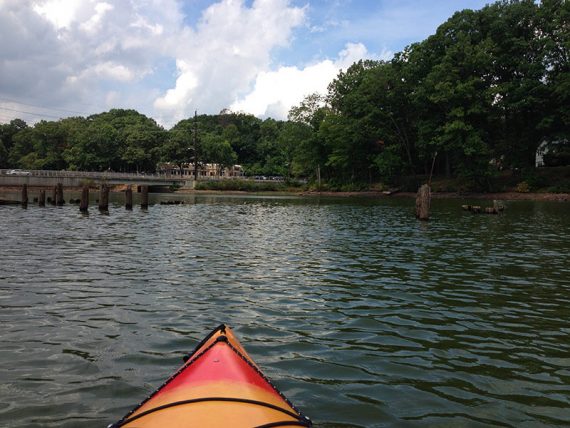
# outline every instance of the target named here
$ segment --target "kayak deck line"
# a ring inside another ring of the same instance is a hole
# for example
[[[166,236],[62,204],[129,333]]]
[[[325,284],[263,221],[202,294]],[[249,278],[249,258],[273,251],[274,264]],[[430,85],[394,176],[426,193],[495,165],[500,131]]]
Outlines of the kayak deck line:
[[[125,420],[121,425],[115,425],[119,427],[145,416],[148,414],[171,407],[182,405],[191,404],[210,401],[227,402],[243,403],[257,405],[267,407],[282,412],[289,416],[298,417],[298,414],[288,411],[278,406],[255,400],[243,399],[227,397],[207,397],[197,399],[185,400],[171,403],[150,409]],[[306,422],[301,420],[299,421],[286,421],[288,425],[303,426],[308,426]],[[282,425],[285,422],[276,422]],[[264,428],[267,425],[263,425]]]
[[[311,427],[313,423],[296,408],[259,368],[247,353],[228,326],[222,324],[206,336],[193,351],[183,358],[184,364],[158,388],[120,420],[107,428],[129,427],[131,422],[137,421],[136,426],[145,428],[167,426],[185,427],[204,426],[213,427],[234,426],[258,428],[266,428],[286,426],[296,426]],[[228,418],[237,420],[228,425]]]

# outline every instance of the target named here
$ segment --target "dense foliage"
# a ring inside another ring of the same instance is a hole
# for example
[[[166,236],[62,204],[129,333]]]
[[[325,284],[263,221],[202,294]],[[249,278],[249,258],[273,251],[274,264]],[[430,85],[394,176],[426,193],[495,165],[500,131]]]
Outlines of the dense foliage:
[[[153,171],[160,160],[180,164],[197,161],[223,165],[242,164],[249,175],[301,176],[314,180],[318,177],[332,185],[363,185],[374,181],[393,182],[405,177],[429,174],[433,168],[437,174],[463,178],[482,189],[498,169],[524,170],[534,167],[536,150],[543,141],[557,142],[556,148],[543,159],[552,165],[567,164],[570,142],[570,2],[563,0],[523,1],[499,1],[478,11],[466,10],[456,13],[426,40],[407,47],[390,61],[360,61],[339,74],[330,84],[327,95],[311,94],[291,110],[288,121],[262,120],[247,114],[224,111],[217,115],[203,115],[183,120],[167,132],[154,121],[132,110],[114,110],[85,118],[69,118],[54,122],[42,121],[31,127],[19,119],[0,126],[0,167],[133,171]]]

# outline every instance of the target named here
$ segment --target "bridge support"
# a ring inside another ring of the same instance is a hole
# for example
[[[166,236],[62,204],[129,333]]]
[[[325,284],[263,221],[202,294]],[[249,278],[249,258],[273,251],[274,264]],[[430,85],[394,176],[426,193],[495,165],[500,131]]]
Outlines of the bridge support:
[[[133,186],[129,185],[126,190],[125,193],[125,208],[128,210],[132,210],[133,204],[133,196],[132,187]]]
[[[21,201],[22,207],[27,208],[28,202],[28,191],[27,184],[25,184],[22,186],[21,197]]]
[[[108,211],[109,191],[109,187],[105,184],[101,184],[100,189],[99,206],[99,210],[104,211]]]
[[[64,205],[63,185],[62,183],[58,183],[56,187],[56,189],[55,202],[57,206],[61,206]]]
[[[148,201],[148,187],[147,185],[143,185],[142,187],[141,185],[141,208],[143,209],[147,209],[149,204]]]
[[[85,185],[82,189],[80,204],[79,208],[81,212],[86,212],[88,211],[89,199],[89,187]]]

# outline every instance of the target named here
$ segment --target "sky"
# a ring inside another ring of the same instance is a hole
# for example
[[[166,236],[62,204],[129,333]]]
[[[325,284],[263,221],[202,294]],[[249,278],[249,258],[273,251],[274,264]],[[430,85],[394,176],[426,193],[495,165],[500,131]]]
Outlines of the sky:
[[[299,104],[306,95],[316,92],[325,94],[328,85],[338,74],[360,59],[387,60],[410,43],[422,41],[458,10],[482,8],[489,1],[475,0],[140,0],[0,0],[0,124],[19,117],[29,123],[73,116],[86,116],[116,108],[130,108],[151,117],[167,128],[194,114],[216,114],[225,109],[253,114],[261,118],[286,119],[289,108]]]

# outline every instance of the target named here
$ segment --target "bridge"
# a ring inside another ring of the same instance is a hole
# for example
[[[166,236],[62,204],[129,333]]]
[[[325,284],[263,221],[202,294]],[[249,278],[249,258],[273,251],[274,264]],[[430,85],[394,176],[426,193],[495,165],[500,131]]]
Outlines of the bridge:
[[[34,170],[4,169],[0,169],[0,186],[20,186],[26,184],[30,187],[49,187],[56,186],[59,182],[65,187],[80,187],[84,185],[95,185],[103,183],[114,185],[129,184],[134,186],[147,185],[150,187],[163,187],[173,185],[177,185],[181,187],[193,187],[194,183],[192,179],[176,176],[169,174],[124,173],[112,172],[108,171],[102,172],[70,171]]]

